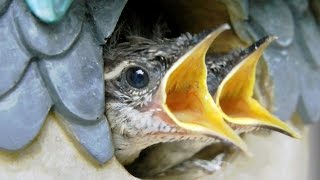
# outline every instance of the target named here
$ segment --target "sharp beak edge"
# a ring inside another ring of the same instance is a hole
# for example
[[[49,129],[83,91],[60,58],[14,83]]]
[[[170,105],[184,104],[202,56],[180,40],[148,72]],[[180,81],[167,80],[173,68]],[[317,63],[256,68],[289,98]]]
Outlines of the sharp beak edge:
[[[159,92],[160,90],[161,106],[175,124],[187,130],[215,137],[230,142],[238,147],[248,154],[250,154],[244,141],[232,129],[223,119],[223,114],[214,101],[207,88],[207,71],[205,63],[205,56],[211,44],[220,33],[231,28],[226,24],[221,26],[209,34],[202,40],[198,43],[190,50],[175,62],[165,75],[160,86]]]
[[[256,67],[257,63],[262,55],[264,51],[271,42],[277,38],[272,36],[263,38],[255,43],[255,44],[248,48],[248,55],[243,59],[241,63],[234,67],[230,72],[224,79],[218,88],[215,96],[215,100],[219,109],[222,113],[223,118],[229,123],[236,125],[254,126],[263,127],[278,131],[285,134],[295,138],[299,138],[302,137],[285,123],[274,116],[269,112],[252,97],[254,88],[255,80]]]

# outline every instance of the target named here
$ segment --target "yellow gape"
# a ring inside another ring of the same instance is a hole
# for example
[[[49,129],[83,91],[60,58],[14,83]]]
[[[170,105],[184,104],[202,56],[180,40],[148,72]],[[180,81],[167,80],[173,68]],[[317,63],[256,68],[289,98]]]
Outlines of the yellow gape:
[[[255,81],[256,66],[262,54],[265,49],[276,37],[268,37],[262,40],[264,41],[259,46],[240,63],[227,75],[219,86],[216,93],[215,98],[217,105],[221,111],[224,119],[228,122],[236,125],[249,126],[258,126],[265,127],[276,130],[295,138],[300,138],[300,135],[283,122],[274,116],[258,103],[253,97],[253,92]]]
[[[208,90],[207,85],[207,71],[205,61],[205,56],[209,47],[214,40],[220,33],[229,28],[229,25],[224,25],[211,33],[184,55],[171,67],[164,78],[160,88],[162,107],[170,117],[178,126],[191,131],[213,136],[226,140],[241,148],[244,152],[248,153],[247,147],[243,141],[229,126],[223,119],[222,114],[215,103]]]

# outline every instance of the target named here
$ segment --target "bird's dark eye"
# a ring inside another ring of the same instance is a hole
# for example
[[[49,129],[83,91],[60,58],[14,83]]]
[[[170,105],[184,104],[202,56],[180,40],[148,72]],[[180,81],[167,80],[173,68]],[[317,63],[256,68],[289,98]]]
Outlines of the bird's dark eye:
[[[135,88],[139,88],[137,89],[143,88],[147,86],[149,82],[149,77],[147,72],[143,69],[139,67],[132,67],[128,69],[127,68],[126,75],[126,80],[130,86],[134,87]]]

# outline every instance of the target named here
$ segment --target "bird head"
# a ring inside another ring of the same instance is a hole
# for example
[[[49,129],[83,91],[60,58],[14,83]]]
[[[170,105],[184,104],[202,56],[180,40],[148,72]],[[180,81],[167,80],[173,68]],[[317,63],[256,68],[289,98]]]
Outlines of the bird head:
[[[207,142],[222,141],[235,146],[247,153],[249,152],[245,144],[236,132],[242,132],[241,129],[263,127],[279,131],[294,137],[300,136],[280,120],[273,116],[252,98],[255,70],[256,65],[263,51],[272,40],[272,37],[263,38],[247,49],[211,59],[206,54],[211,44],[218,35],[230,27],[227,25],[223,25],[212,31],[205,31],[196,35],[184,34],[177,38],[171,39],[160,39],[152,40],[139,37],[129,37],[128,41],[117,44],[114,48],[106,50],[104,54],[105,68],[106,114],[112,129],[116,148],[116,155],[124,165],[134,160],[142,149],[157,143],[187,140],[203,140]]]
[[[213,31],[207,31],[193,36],[189,34],[185,34],[177,38],[171,39],[151,40],[140,37],[129,37],[127,42],[120,43],[114,48],[105,53],[104,58],[106,66],[105,70],[106,92],[106,114],[111,125],[115,140],[116,148],[116,153],[124,151],[126,152],[121,154],[128,154],[127,148],[132,151],[136,148],[140,150],[155,143],[175,141],[190,139],[204,139],[221,140],[232,144],[247,152],[246,145],[241,139],[228,125],[224,120],[207,88],[207,71],[205,61],[205,56],[208,49],[215,38],[226,29],[230,29],[228,25],[224,25]]]

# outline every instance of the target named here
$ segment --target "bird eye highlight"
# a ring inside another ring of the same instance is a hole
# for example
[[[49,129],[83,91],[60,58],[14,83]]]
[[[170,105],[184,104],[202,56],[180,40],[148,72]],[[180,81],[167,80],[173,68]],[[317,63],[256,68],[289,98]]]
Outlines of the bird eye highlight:
[[[127,69],[125,74],[126,78],[126,80],[130,86],[134,87],[135,88],[139,89],[143,88],[147,86],[149,82],[149,78],[148,74],[143,68],[139,67],[131,67]]]

